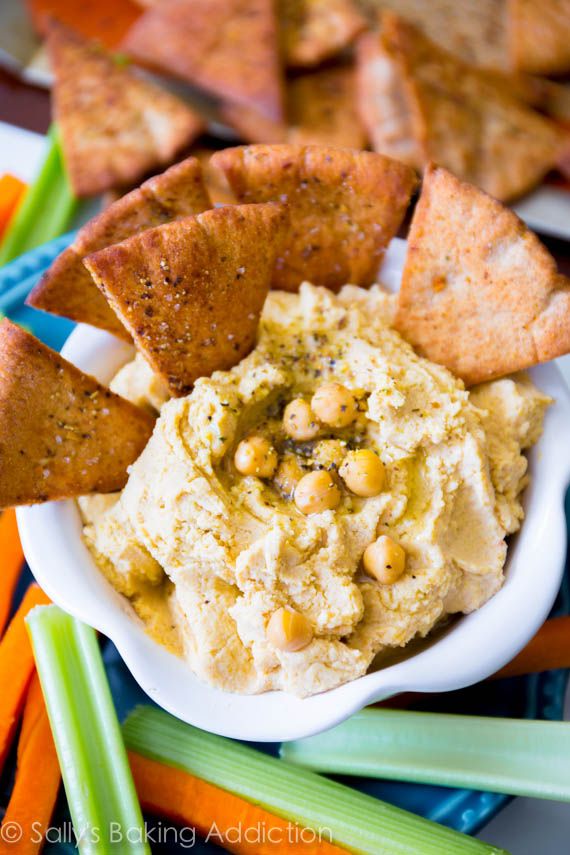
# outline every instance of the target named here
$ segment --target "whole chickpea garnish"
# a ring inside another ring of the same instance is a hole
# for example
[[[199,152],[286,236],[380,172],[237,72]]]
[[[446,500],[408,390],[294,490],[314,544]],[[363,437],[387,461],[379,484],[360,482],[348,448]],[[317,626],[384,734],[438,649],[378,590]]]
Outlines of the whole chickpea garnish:
[[[239,443],[234,456],[234,463],[238,472],[244,475],[255,475],[261,478],[272,478],[278,464],[278,456],[276,450],[266,438],[258,436],[250,436]]]
[[[281,607],[270,616],[266,632],[268,641],[277,648],[286,652],[296,652],[307,646],[313,640],[313,630],[310,622],[304,615],[289,607]]]
[[[328,472],[324,470],[310,472],[302,477],[295,489],[294,496],[295,505],[303,514],[308,515],[334,509],[341,503],[341,493],[336,483]]]
[[[342,384],[335,382],[330,382],[319,387],[314,394],[311,403],[311,408],[320,422],[334,428],[341,428],[346,427],[354,422],[357,416],[358,408],[354,395]]]
[[[349,452],[340,468],[339,473],[347,488],[357,496],[366,497],[372,497],[377,495],[383,490],[385,482],[385,472],[383,463],[373,451],[366,449]]]
[[[406,553],[402,547],[387,535],[382,535],[367,547],[363,555],[363,566],[366,573],[384,585],[390,585],[397,581],[404,573],[406,564]]]
[[[308,402],[301,398],[295,398],[286,406],[283,417],[283,427],[285,432],[294,439],[302,441],[310,440],[316,437],[319,433],[320,427],[315,416]]]

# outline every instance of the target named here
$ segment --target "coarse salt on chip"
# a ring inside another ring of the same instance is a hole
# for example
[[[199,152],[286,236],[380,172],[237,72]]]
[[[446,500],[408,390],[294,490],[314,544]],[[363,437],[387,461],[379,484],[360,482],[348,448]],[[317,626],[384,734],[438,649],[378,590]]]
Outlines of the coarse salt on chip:
[[[212,206],[204,181],[199,161],[192,156],[145,182],[141,186],[114,202],[80,229],[73,243],[60,254],[28,297],[28,305],[106,330],[129,341],[130,334],[110,307],[83,264],[83,258],[87,255],[154,226],[204,211]]]
[[[31,335],[5,319],[0,326],[0,508],[74,497],[94,492],[104,493],[120,490],[127,482],[127,467],[135,461],[145,446],[153,430],[154,417],[120,397],[71,364]]]
[[[403,164],[377,154],[349,149],[320,146],[271,145],[253,145],[222,150],[213,156],[212,165],[221,169],[226,175],[233,191],[240,202],[257,202],[278,201],[288,203],[291,224],[283,249],[278,257],[273,279],[273,287],[295,292],[304,280],[336,290],[345,284],[370,285],[375,281],[384,252],[401,223],[417,181],[414,171]]]
[[[539,240],[513,212],[474,186],[462,182],[442,168],[431,166],[425,174],[422,192],[415,211],[408,239],[408,252],[404,268],[395,325],[402,335],[428,359],[444,365],[470,385],[505,375],[560,356],[570,351],[570,280],[558,273],[554,260]]]
[[[85,263],[110,304],[132,335],[136,345],[156,372],[165,379],[173,395],[187,395],[196,380],[217,370],[228,370],[248,354],[255,344],[258,324],[287,220],[286,209],[281,205],[248,205],[224,207],[148,230],[87,257]]]

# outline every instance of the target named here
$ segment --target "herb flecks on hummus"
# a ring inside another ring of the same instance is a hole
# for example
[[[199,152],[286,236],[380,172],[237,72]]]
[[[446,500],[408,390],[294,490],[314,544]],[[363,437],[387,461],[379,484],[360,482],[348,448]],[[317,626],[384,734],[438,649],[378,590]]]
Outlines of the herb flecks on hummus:
[[[164,403],[152,438],[131,471],[128,484],[109,509],[95,508],[96,500],[83,500],[87,540],[113,583],[128,594],[143,617],[148,587],[162,590],[166,612],[194,673],[221,689],[249,693],[281,688],[301,696],[324,691],[361,675],[390,649],[426,635],[446,614],[474,611],[502,586],[507,535],[517,529],[523,516],[519,496],[526,483],[526,460],[521,451],[538,440],[547,399],[524,377],[499,380],[468,391],[444,368],[419,357],[391,327],[394,300],[376,286],[367,291],[348,285],[337,294],[305,284],[299,294],[272,292],[267,299],[256,349],[233,369],[198,380],[191,395]],[[316,391],[332,382],[350,391],[356,403],[353,421],[335,429],[317,417],[318,429],[310,440],[295,439],[285,429],[284,414],[291,401],[313,402]],[[340,498],[334,509],[302,514],[294,501],[298,483],[309,473],[323,473],[333,481]],[[380,461],[374,495],[358,495],[342,477],[349,452],[369,451]],[[239,444],[252,435],[264,439],[275,453],[264,477],[239,473],[234,462]],[[137,397],[142,391],[128,368]]]

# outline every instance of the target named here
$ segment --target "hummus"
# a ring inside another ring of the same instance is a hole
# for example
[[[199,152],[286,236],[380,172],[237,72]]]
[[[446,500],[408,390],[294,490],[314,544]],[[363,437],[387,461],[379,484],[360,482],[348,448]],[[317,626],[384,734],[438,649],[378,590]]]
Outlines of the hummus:
[[[196,675],[221,689],[245,694],[280,689],[302,696],[321,692],[358,677],[415,638],[425,637],[445,616],[476,610],[502,586],[507,536],[519,528],[523,515],[520,496],[527,482],[525,450],[538,439],[548,399],[523,375],[484,384],[469,391],[447,370],[422,358],[390,327],[395,299],[376,286],[368,290],[346,285],[338,294],[305,283],[298,294],[272,292],[267,299],[256,349],[234,369],[199,380],[188,397],[169,400],[140,357],[119,372],[112,387],[122,395],[161,409],[154,433],[119,495],[81,499],[86,540],[104,573],[119,591],[128,597],[154,637],[183,654]],[[238,443],[253,432],[270,438],[280,457],[304,472],[325,467],[335,474],[348,449],[365,448],[376,452],[385,467],[385,484],[380,494],[364,499],[343,488],[338,508],[304,515],[274,479],[239,474],[232,461]],[[358,417],[348,428],[323,430],[310,442],[296,442],[281,432],[283,409],[294,397],[309,400],[319,386],[334,379],[352,391],[358,403]],[[392,584],[381,584],[362,571],[364,549],[380,535],[388,535],[406,551],[405,573]],[[288,651],[273,645],[266,630],[271,616],[282,607],[292,608],[310,622],[313,638],[300,650]]]

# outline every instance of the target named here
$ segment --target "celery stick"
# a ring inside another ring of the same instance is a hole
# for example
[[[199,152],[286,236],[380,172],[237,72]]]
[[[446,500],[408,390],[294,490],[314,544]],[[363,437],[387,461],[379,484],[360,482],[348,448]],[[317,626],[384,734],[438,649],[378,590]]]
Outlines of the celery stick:
[[[77,206],[77,200],[73,194],[65,170],[56,126],[52,126],[47,136],[47,151],[40,171],[33,183],[29,186],[20,205],[8,228],[0,247],[0,267],[25,252],[58,236],[65,230]]]
[[[286,819],[322,832],[323,836],[330,831],[334,842],[364,855],[498,855],[504,851],[385,803],[309,771],[297,768],[242,744],[198,730],[153,707],[138,707],[128,718],[122,727],[127,748],[151,759],[183,770],[244,798]]]
[[[54,606],[35,607],[28,617],[27,623],[57,751],[79,851],[84,855],[119,852],[125,855],[137,855],[151,852],[144,838],[143,821],[108,683],[94,630]]]
[[[283,744],[280,755],[287,762],[322,772],[356,775],[487,790],[503,793],[568,801],[570,797],[570,723],[454,715],[380,709],[367,709],[330,731],[304,740]]]

